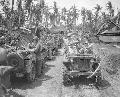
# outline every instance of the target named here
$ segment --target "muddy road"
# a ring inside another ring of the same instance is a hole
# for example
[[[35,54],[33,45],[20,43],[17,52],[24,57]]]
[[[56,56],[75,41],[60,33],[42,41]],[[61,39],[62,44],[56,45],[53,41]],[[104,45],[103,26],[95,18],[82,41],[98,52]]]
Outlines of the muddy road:
[[[41,77],[37,78],[36,81],[30,84],[29,84],[23,79],[16,79],[13,83],[13,89],[11,93],[13,96],[14,97],[120,97],[118,96],[119,91],[117,90],[113,90],[110,83],[108,81],[104,80],[100,83],[95,86],[94,84],[93,86],[93,81],[84,79],[84,78],[78,79],[80,78],[75,79],[75,83],[72,85],[64,86],[63,83],[63,75],[62,77],[64,65],[62,64],[65,59],[64,55],[60,55],[62,56],[57,56],[55,60],[47,62],[46,69],[45,67],[44,73]]]

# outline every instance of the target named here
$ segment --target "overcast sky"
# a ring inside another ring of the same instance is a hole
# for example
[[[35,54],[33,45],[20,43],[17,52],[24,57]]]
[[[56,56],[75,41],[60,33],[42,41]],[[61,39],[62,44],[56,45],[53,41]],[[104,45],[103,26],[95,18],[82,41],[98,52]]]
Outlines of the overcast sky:
[[[56,1],[59,8],[60,8],[64,7],[69,8],[73,5],[75,4],[79,9],[82,7],[87,7],[85,8],[91,9],[97,4],[98,4],[105,7],[105,4],[109,1],[111,1],[113,5],[113,8],[114,6],[116,10],[118,6],[120,9],[120,0],[45,0],[46,3],[50,6],[52,6],[54,1]],[[39,0],[34,0],[37,1],[41,1]],[[16,0],[14,0],[14,1],[18,1]],[[13,1],[11,0],[9,0],[11,1]]]
[[[117,12],[117,8],[119,8],[120,10],[120,0],[45,0],[46,4],[50,5],[48,6],[53,6],[53,2],[56,1],[57,2],[57,6],[61,9],[61,8],[66,7],[68,9],[75,4],[75,5],[79,10],[83,7],[85,7],[85,8],[93,10],[96,5],[97,4],[102,5],[100,6],[104,8],[102,8],[104,12],[106,9],[106,7],[105,7],[108,1],[111,1],[112,5],[113,3],[113,7],[115,10],[115,14]],[[81,18],[79,18],[77,22],[79,24],[81,22]]]
[[[56,1],[57,2],[57,6],[61,9],[61,8],[66,7],[68,9],[75,4],[78,9],[82,9],[80,8],[84,7],[88,9],[93,9],[96,5],[97,4],[101,5],[105,11],[105,6],[108,1],[111,1],[115,10],[117,10],[118,7],[120,10],[120,0],[45,0],[45,3],[49,5],[49,6],[53,6],[53,2]],[[39,0],[34,0],[37,1],[41,1]],[[14,0],[14,1],[18,1],[16,0]],[[13,1],[11,0],[9,0],[11,1]]]
[[[105,8],[107,2],[110,1],[112,2],[113,6],[115,9],[116,11],[118,7],[120,10],[120,0],[45,0],[46,3],[51,6],[52,4],[53,6],[53,2],[56,1],[59,8],[61,8],[65,7],[69,9],[71,6],[75,4],[79,10],[80,9],[82,8],[80,7],[84,7],[88,9],[93,9],[96,5],[97,4],[101,5],[105,11],[104,7]]]
[[[97,5],[96,4],[102,5],[100,6],[104,8],[102,8],[105,12],[105,7],[107,2],[110,1],[111,1],[112,4],[114,9],[115,9],[115,14],[117,12],[117,8],[119,8],[120,10],[120,0],[45,0],[45,3],[49,6],[53,6],[53,2],[56,1],[57,3],[58,8],[60,8],[60,9],[64,7],[66,7],[68,10],[71,6],[75,5],[79,10],[83,7],[87,8],[88,9],[92,9],[90,10],[95,9],[93,8]],[[41,1],[39,0],[34,0],[37,1]],[[14,1],[18,1],[16,0],[14,0]],[[9,0],[11,1],[13,1],[11,0]]]

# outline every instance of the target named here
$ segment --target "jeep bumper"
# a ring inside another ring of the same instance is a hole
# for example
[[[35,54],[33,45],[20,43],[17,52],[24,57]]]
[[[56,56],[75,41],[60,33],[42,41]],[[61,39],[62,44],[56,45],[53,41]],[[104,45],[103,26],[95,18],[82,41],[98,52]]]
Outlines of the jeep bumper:
[[[26,70],[19,68],[20,69],[16,68],[15,68],[12,70],[12,74],[13,74],[17,77],[23,77],[25,75],[26,71]]]
[[[83,75],[84,76],[88,76],[93,74],[93,72],[91,71],[83,72],[74,70],[72,71],[67,71],[64,73],[73,77],[82,76]],[[97,72],[97,74],[98,74],[98,73]]]

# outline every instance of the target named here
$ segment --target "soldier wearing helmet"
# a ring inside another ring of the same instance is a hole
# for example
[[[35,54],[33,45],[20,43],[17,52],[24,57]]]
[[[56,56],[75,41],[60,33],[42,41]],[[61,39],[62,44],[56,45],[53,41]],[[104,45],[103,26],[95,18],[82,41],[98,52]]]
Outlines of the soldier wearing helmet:
[[[29,46],[29,47],[28,51],[33,52],[36,54],[37,66],[37,75],[40,76],[41,74],[42,68],[44,64],[43,60],[44,62],[44,59],[42,59],[42,54],[41,56],[42,50],[42,43],[40,39],[39,39],[36,35],[33,39],[32,47]],[[33,47],[34,47],[34,48],[33,49]]]
[[[6,37],[2,36],[0,38],[0,46],[3,46],[5,43],[5,38]]]

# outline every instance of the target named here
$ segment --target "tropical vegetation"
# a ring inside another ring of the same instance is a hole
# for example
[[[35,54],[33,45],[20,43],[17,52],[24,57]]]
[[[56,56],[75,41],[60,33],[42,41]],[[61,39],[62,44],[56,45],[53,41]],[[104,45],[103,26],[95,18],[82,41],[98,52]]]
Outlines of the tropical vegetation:
[[[86,37],[89,39],[97,34],[101,25],[110,19],[115,16],[115,10],[111,2],[109,0],[107,4],[106,3],[106,8],[108,12],[103,11],[101,6],[98,3],[94,8],[94,12],[83,7],[81,10],[77,9],[77,8],[74,4],[70,9],[66,9],[65,7],[61,9],[59,9],[56,2],[53,2],[53,6],[48,6],[45,2],[44,0],[40,0],[39,3],[35,4],[34,5],[34,0],[17,0],[17,2],[16,2],[13,0],[12,1],[12,7],[10,7],[10,3],[9,0],[1,0],[0,4],[1,4],[3,12],[4,13],[0,13],[0,25],[2,28],[7,30],[7,36],[9,36],[11,32],[15,29],[20,29],[20,27],[24,27],[31,30],[31,28],[34,28],[34,31],[32,32],[36,33],[37,29],[42,26],[43,27],[49,29],[57,27],[61,27],[65,28],[64,30],[65,34],[67,34],[73,32],[78,33],[82,36],[80,37]],[[80,21],[78,20],[81,16],[83,21],[78,24],[76,23]],[[118,23],[119,23],[119,17],[113,22]],[[14,8],[15,3],[17,3],[17,8]],[[53,12],[50,11],[53,10]],[[118,13],[119,15],[119,10]]]

